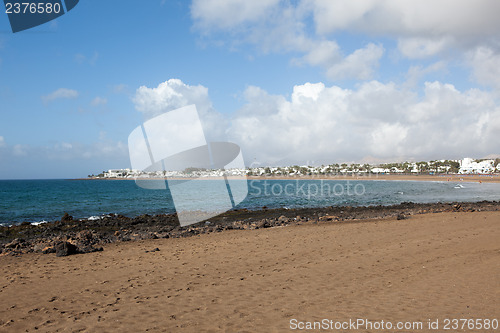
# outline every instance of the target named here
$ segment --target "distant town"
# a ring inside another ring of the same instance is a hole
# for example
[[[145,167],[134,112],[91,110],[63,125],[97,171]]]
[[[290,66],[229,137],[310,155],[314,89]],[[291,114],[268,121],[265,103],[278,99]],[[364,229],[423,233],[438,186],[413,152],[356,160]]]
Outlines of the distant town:
[[[311,176],[316,176],[390,174],[425,174],[429,175],[436,174],[489,174],[500,173],[500,158],[494,159],[479,159],[465,158],[461,160],[442,160],[415,162],[389,163],[376,165],[366,164],[345,164],[347,163],[316,166],[304,166],[270,167],[251,167],[243,169],[212,169],[190,168],[180,171],[161,171],[147,172],[131,169],[111,169],[103,172],[97,175],[89,175],[88,178],[97,179],[158,178],[166,177],[177,178],[197,178],[231,176],[258,176],[263,177],[284,176],[288,177]]]

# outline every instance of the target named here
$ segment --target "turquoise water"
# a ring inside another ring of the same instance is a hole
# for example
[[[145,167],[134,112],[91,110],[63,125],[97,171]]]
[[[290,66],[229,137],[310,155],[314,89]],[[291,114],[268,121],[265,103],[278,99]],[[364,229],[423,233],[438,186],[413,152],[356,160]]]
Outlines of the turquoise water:
[[[58,220],[67,212],[76,218],[85,218],[112,213],[133,216],[145,214],[174,213],[175,209],[169,190],[154,190],[141,188],[131,180],[4,180],[0,184],[0,224],[7,225],[20,223],[24,221],[34,222]],[[500,184],[488,183],[423,182],[405,181],[344,180],[251,180],[247,182],[249,193],[237,208],[259,209],[264,206],[271,208],[288,207],[306,207],[380,205],[389,205],[404,202],[416,202],[420,203],[464,201],[500,200]],[[217,211],[218,202],[215,196],[208,195],[205,199],[187,200],[187,209],[210,211]],[[192,181],[199,189],[208,191],[216,184],[211,180]],[[188,188],[182,197],[189,199],[192,193]]]

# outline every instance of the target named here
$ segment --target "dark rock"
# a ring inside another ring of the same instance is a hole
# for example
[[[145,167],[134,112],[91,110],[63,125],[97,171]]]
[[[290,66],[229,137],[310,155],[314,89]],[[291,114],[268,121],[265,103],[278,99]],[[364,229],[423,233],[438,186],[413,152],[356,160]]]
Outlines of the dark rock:
[[[89,230],[84,230],[77,233],[76,238],[82,241],[88,242],[92,240],[93,239],[93,235],[91,231]]]
[[[45,243],[35,243],[32,247],[33,251],[36,252],[42,252],[47,246],[47,244]]]
[[[50,247],[44,247],[46,248],[42,249],[42,252],[43,254],[56,253],[56,248],[52,246]]]
[[[62,218],[61,217],[61,222],[69,222],[73,221],[73,216],[70,215],[66,212]]]
[[[268,220],[266,219],[264,219],[262,220],[258,222],[257,221],[256,228],[267,228],[271,227],[271,226]]]
[[[84,246],[82,247],[78,247],[77,249],[77,253],[83,254],[88,253],[98,252],[103,251],[103,248],[101,247],[88,246]]]
[[[17,238],[15,239],[9,243],[5,245],[5,248],[18,248],[22,246],[25,242],[25,240],[20,238]]]
[[[18,225],[6,227],[0,226],[0,247],[3,255],[7,254],[16,255],[32,251],[46,253],[56,253],[55,243],[61,248],[60,253],[68,252],[61,243],[67,242],[72,244],[73,252],[82,253],[99,251],[101,245],[118,241],[125,241],[156,238],[178,238],[233,229],[247,229],[266,228],[291,224],[300,224],[308,221],[315,222],[323,220],[332,221],[347,221],[389,217],[401,219],[405,219],[417,214],[450,211],[500,211],[500,202],[484,202],[472,203],[444,203],[424,204],[404,203],[392,206],[342,207],[294,208],[288,210],[281,208],[272,209],[266,207],[262,210],[249,211],[245,209],[230,211],[212,218],[206,223],[202,222],[186,227],[180,227],[176,214],[144,215],[131,218],[114,214],[110,214],[100,219],[92,220],[79,220],[77,224],[67,213],[61,221],[50,222],[36,226]]]
[[[79,253],[78,248],[74,245],[68,242],[59,242],[55,247],[56,256],[59,257],[71,255]]]
[[[408,218],[407,216],[401,213],[400,212],[397,216],[397,220],[403,220]]]

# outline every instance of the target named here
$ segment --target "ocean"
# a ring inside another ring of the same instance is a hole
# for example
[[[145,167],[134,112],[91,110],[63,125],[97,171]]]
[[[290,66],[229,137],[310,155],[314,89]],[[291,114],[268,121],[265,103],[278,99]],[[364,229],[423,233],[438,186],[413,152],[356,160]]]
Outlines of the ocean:
[[[159,190],[145,189],[137,186],[134,180],[1,180],[0,185],[0,225],[18,224],[26,221],[32,223],[59,220],[66,212],[76,218],[91,218],[111,214],[120,214],[131,217],[146,214],[175,213],[175,208],[169,190]],[[286,208],[340,206],[390,205],[405,202],[421,203],[467,201],[471,202],[484,200],[493,201],[500,200],[500,183],[489,183],[402,181],[360,180],[310,180],[247,180],[249,195],[235,208],[260,209],[265,206],[269,208]],[[183,195],[188,203],[187,209],[207,211],[215,210],[218,205],[215,198],[209,195],[203,200],[188,200],[193,193],[188,190]],[[208,191],[216,184],[214,180],[190,180]],[[244,185],[245,180],[239,180],[240,185]]]

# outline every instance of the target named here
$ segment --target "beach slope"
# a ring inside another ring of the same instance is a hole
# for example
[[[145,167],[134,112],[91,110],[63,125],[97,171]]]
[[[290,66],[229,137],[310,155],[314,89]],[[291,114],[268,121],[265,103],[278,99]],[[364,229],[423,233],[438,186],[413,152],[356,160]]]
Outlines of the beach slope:
[[[149,331],[154,332],[281,332],[290,330],[292,323],[319,321],[325,319],[340,321],[367,319],[373,322],[423,322],[422,332],[430,331],[427,322],[438,319],[441,331],[446,318],[499,318],[500,277],[500,212],[455,212],[415,215],[403,220],[394,218],[344,222],[306,222],[299,225],[251,230],[234,230],[185,238],[113,243],[105,246],[105,251],[65,257],[60,257],[31,253],[16,257],[8,256],[0,257],[0,332],[56,332],[60,331],[127,332]]]

